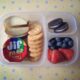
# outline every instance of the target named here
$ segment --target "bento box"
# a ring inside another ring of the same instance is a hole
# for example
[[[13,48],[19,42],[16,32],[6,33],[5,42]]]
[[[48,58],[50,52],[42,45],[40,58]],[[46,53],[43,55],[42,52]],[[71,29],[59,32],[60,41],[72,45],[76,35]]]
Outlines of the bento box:
[[[0,41],[0,62],[7,65],[12,65],[29,66],[42,66],[40,65],[49,66],[53,66],[70,65],[76,62],[78,58],[79,54],[78,49],[78,37],[76,33],[77,31],[77,23],[75,17],[68,13],[58,12],[45,12],[47,13],[41,12],[13,12],[15,13],[11,13],[1,16],[0,21]]]

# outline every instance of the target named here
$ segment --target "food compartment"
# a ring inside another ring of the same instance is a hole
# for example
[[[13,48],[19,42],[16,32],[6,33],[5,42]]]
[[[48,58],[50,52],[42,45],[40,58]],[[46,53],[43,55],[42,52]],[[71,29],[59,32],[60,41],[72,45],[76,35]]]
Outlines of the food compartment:
[[[78,37],[76,36],[56,36],[52,34],[53,35],[49,34],[48,37],[48,42],[47,47],[48,45],[48,50],[46,51],[48,51],[46,55],[46,59],[45,64],[47,65],[48,63],[48,66],[64,66],[65,64],[65,66],[75,63],[78,58],[79,55],[78,50]]]
[[[59,13],[53,12],[49,12],[51,13],[46,13],[46,22],[48,29],[49,32],[54,34],[55,35],[59,35],[57,34],[62,35],[67,35],[76,33],[77,29],[77,25],[75,17],[68,13],[64,13],[58,12]]]
[[[24,13],[14,13],[3,16],[1,19],[2,20],[0,26],[2,27],[0,27],[2,30],[0,32],[1,37],[0,41],[0,45],[1,53],[0,52],[1,57],[1,61],[6,64],[15,65],[22,65],[33,66],[37,65],[38,66],[44,62],[44,57],[46,50],[46,45],[45,47],[46,41],[45,37],[46,37],[45,29],[44,18],[42,14],[36,13],[28,13],[22,12]],[[24,20],[25,20],[25,22],[20,20],[19,18],[20,18]],[[22,52],[20,54],[20,51],[24,51]],[[43,44],[40,46],[38,45]],[[37,42],[36,43],[36,44],[33,43]],[[32,29],[34,28],[35,30]],[[7,29],[6,31],[4,30]],[[6,53],[11,53],[9,54]],[[6,25],[5,23],[6,21]],[[11,21],[11,25],[10,23]],[[18,36],[17,34],[18,32]],[[26,55],[25,53],[26,51]],[[19,20],[16,20],[17,19]],[[34,48],[35,47],[37,48]],[[16,50],[17,49],[19,50]]]

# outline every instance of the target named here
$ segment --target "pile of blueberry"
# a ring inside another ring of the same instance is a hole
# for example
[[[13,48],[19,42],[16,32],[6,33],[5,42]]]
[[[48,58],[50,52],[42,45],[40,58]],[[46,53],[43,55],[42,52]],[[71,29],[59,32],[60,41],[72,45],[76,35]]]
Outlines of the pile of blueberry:
[[[55,37],[57,38],[53,38],[49,40],[48,45],[49,49],[54,50],[54,49],[65,48],[72,48],[74,44],[73,45],[73,41],[72,38],[68,37]]]

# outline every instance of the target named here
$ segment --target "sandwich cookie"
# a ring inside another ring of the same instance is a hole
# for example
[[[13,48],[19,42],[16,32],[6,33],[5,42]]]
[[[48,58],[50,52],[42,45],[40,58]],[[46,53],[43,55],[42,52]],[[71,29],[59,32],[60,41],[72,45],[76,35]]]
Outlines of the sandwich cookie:
[[[63,20],[62,18],[58,18],[56,19],[55,19],[51,21],[48,23],[48,27],[51,29],[53,29],[57,28],[62,24]]]
[[[68,23],[67,22],[63,22],[59,27],[54,29],[55,34],[56,33],[59,33],[67,31],[69,27],[68,28]]]

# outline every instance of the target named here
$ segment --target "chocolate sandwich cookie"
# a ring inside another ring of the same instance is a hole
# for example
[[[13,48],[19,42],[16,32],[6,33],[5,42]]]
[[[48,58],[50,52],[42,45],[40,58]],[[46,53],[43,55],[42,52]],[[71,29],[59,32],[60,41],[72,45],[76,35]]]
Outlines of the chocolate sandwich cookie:
[[[54,29],[55,34],[56,33],[59,33],[67,31],[69,27],[68,28],[68,23],[67,22],[63,22],[60,26]]]
[[[53,29],[57,28],[62,24],[63,20],[64,19],[58,18],[57,19],[50,21],[48,24],[49,29]]]

